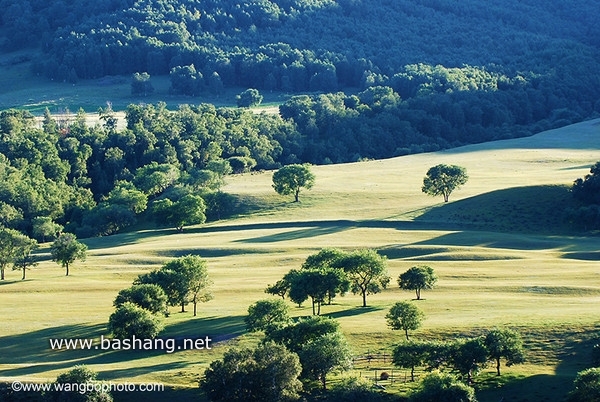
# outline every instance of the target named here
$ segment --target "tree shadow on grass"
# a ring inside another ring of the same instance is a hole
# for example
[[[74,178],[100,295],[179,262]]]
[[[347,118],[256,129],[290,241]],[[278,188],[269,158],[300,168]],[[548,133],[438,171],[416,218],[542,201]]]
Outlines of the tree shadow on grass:
[[[568,224],[566,220],[566,210],[576,204],[568,186],[558,185],[538,185],[534,186],[517,187],[497,190],[460,200],[447,203],[434,207],[414,219],[418,222],[428,222],[453,223],[459,225],[464,225],[464,229],[473,229],[514,233],[564,234],[569,233],[576,233]]]
[[[381,307],[368,306],[366,307],[356,307],[349,309],[328,313],[321,315],[336,319],[338,318],[349,317],[368,313],[385,309]]]
[[[238,315],[239,316],[215,317],[199,317],[166,326],[160,336],[165,337],[174,338],[178,340],[187,339],[196,339],[203,338],[207,336],[212,339],[212,343],[214,344],[238,337],[246,332],[244,320],[244,316]]]
[[[108,331],[104,324],[88,325],[67,325],[33,331],[16,335],[0,337],[0,353],[2,366],[7,367],[0,370],[0,376],[22,376],[39,374],[47,371],[69,369],[76,365],[96,365],[128,362],[185,350],[182,346],[184,338],[194,340],[208,336],[212,341],[211,345],[238,337],[246,331],[243,316],[233,316],[229,317],[211,317],[194,319],[167,326],[158,338],[165,340],[164,347],[149,348],[141,347],[136,350],[127,350],[123,347],[110,347],[107,339],[103,345],[100,337],[108,338]],[[53,350],[50,345],[50,339],[91,339],[95,342],[90,349],[69,349]],[[166,363],[142,370],[139,374],[179,367],[172,365],[178,363]],[[168,353],[167,339],[173,339],[175,348]],[[184,362],[181,367],[189,364]]]

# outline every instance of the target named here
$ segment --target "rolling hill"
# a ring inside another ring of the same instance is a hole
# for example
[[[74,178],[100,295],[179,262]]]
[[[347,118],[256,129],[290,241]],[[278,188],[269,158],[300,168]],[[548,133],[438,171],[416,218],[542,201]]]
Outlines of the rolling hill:
[[[440,278],[437,288],[427,291],[420,305],[428,318],[415,336],[433,340],[476,334],[497,326],[515,328],[525,336],[527,363],[507,369],[511,374],[500,384],[484,371],[477,385],[480,401],[498,400],[498,396],[553,400],[567,392],[576,372],[587,366],[588,349],[598,332],[596,304],[599,300],[597,238],[565,234],[555,217],[544,217],[532,204],[549,203],[542,212],[558,209],[565,198],[553,198],[556,191],[586,173],[590,165],[600,160],[598,119],[524,138],[468,146],[447,151],[356,163],[313,167],[318,182],[313,190],[302,193],[300,203],[276,195],[271,188],[271,172],[231,176],[224,190],[253,205],[253,212],[239,217],[190,228],[179,234],[166,230],[148,230],[86,240],[90,250],[87,262],[75,264],[68,278],[56,264],[44,259],[22,282],[11,272],[0,286],[0,314],[6,322],[0,331],[0,380],[50,380],[74,364],[85,364],[97,371],[103,380],[140,382],[157,381],[193,394],[201,371],[229,346],[254,344],[258,337],[244,333],[243,317],[248,305],[265,296],[263,289],[322,247],[338,247],[344,249],[375,248],[388,257],[389,272],[393,279],[412,265],[423,263],[433,266]],[[170,258],[194,253],[208,260],[215,299],[199,307],[199,317],[174,312],[166,321],[165,337],[209,335],[218,341],[212,350],[173,353],[82,350],[58,351],[48,348],[48,338],[96,338],[107,335],[106,325],[114,297],[139,274],[159,266]],[[347,295],[322,311],[338,319],[356,355],[389,351],[400,336],[386,327],[384,315],[393,302],[414,296],[398,289],[393,282],[383,293],[369,296],[369,308],[361,310],[359,296]],[[421,180],[429,165],[449,163],[465,166],[470,177],[465,187],[453,193],[448,205],[420,193]],[[308,306],[292,309],[295,316],[310,314]],[[410,384],[396,383],[389,390],[405,392]],[[521,222],[543,222],[528,228]]]

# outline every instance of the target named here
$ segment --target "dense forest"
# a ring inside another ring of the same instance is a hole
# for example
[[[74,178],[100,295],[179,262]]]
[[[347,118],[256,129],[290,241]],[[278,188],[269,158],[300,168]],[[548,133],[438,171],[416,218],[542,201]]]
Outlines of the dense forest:
[[[100,0],[92,3],[83,1],[0,0],[0,48],[6,52],[29,47],[33,72],[49,79],[71,82],[113,75],[126,75],[151,80],[154,75],[171,75],[171,91],[189,94],[190,104],[168,111],[165,104],[128,106],[125,129],[118,129],[111,106],[99,110],[103,124],[89,128],[81,111],[69,121],[57,121],[47,112],[42,128],[36,127],[30,114],[14,110],[0,111],[0,159],[2,224],[31,233],[49,219],[83,236],[113,233],[135,222],[136,216],[161,197],[174,202],[195,191],[204,194],[209,219],[220,215],[229,203],[218,190],[223,176],[231,172],[277,168],[290,163],[339,163],[444,149],[470,143],[517,137],[595,117],[600,113],[600,29],[594,18],[600,14],[600,3],[580,0],[569,2],[532,0],[491,3],[474,0],[367,1],[357,0],[231,0]],[[282,91],[292,96],[280,106],[280,115],[257,115],[243,109],[219,108],[205,104],[193,105],[195,97],[205,91],[217,93],[226,87],[251,88],[264,92]]]

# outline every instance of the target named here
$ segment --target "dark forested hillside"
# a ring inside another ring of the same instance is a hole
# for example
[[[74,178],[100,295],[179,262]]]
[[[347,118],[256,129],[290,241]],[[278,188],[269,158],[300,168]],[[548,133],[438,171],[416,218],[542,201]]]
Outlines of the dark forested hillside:
[[[291,163],[336,163],[371,158],[383,158],[529,134],[600,114],[600,27],[594,19],[600,14],[599,1],[517,0],[490,2],[475,0],[227,0],[100,0],[91,2],[80,0],[0,0],[0,48],[7,51],[29,47],[34,73],[67,82],[113,75],[171,75],[171,91],[196,96],[206,91],[218,94],[225,86],[289,92],[292,96],[280,106],[280,116],[260,115],[207,105],[183,106],[173,112],[164,105],[131,105],[127,111],[127,129],[118,131],[111,110],[99,110],[103,124],[89,129],[81,113],[71,122],[56,122],[47,110],[42,131],[33,125],[29,114],[12,110],[0,112],[0,168],[4,181],[0,203],[6,225],[33,233],[36,218],[49,218],[68,227],[78,227],[81,234],[109,234],[135,221],[138,197],[154,199],[166,191],[174,202],[187,192],[205,191],[209,215],[220,216],[218,187],[224,173],[276,167]],[[159,185],[145,183],[149,177],[166,181]]]
[[[166,74],[175,66],[192,64],[205,75],[217,72],[225,84],[302,91],[309,89],[334,90],[342,86],[359,86],[369,79],[379,80],[404,71],[404,66],[419,63],[457,67],[464,65],[487,66],[511,76],[517,73],[558,74],[562,64],[572,62],[574,58],[584,65],[594,57],[600,30],[594,19],[600,12],[599,3],[579,0],[567,3],[556,0],[512,0],[496,3],[473,0],[458,1],[452,0],[368,0],[258,0],[203,1],[197,0],[102,0],[92,3],[81,0],[54,1],[26,0],[2,0],[2,48],[10,49],[41,44],[45,54],[38,62],[37,69],[50,77],[67,79],[88,78],[145,71],[151,74]]]

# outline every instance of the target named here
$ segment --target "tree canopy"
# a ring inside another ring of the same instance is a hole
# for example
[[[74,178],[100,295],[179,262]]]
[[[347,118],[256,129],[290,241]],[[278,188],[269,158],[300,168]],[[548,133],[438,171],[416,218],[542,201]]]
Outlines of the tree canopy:
[[[408,330],[417,330],[421,325],[424,318],[424,314],[417,306],[410,302],[396,302],[390,309],[386,315],[386,319],[389,327],[394,330],[403,330],[405,333],[406,339],[409,340]]]
[[[62,265],[66,270],[66,276],[69,276],[69,265],[73,263],[76,260],[80,260],[85,261],[87,253],[87,246],[84,244],[77,241],[75,235],[71,233],[63,233],[51,244],[51,250],[52,260]]]
[[[230,349],[224,353],[223,358],[212,362],[200,381],[200,387],[210,400],[227,402],[232,401],[280,401],[298,399],[298,394],[302,389],[302,384],[298,379],[302,369],[297,353],[289,352],[284,346],[269,342],[259,344],[255,349]]]
[[[453,165],[440,164],[429,168],[423,181],[422,191],[427,194],[433,196],[443,195],[444,202],[448,202],[450,194],[456,189],[467,182],[468,178],[465,168],[459,166]]]
[[[401,289],[415,290],[417,300],[421,300],[421,289],[431,289],[437,281],[437,276],[432,267],[422,265],[412,267],[398,277],[398,283]]]
[[[283,167],[273,173],[273,187],[278,194],[283,195],[294,194],[295,202],[299,202],[299,194],[302,188],[311,189],[315,182],[315,177],[308,165],[292,164]]]

